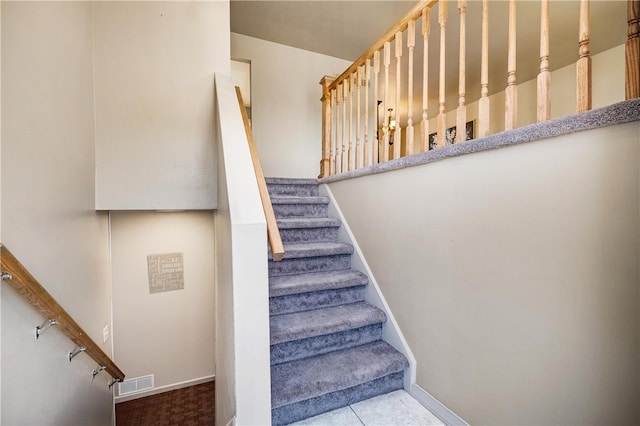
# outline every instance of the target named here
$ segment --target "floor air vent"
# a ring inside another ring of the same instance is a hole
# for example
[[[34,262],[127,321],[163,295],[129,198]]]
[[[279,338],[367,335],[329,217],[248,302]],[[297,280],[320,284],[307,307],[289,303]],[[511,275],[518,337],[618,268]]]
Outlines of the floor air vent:
[[[118,392],[119,396],[123,396],[129,394],[139,392],[145,390],[152,389],[154,386],[154,375],[153,374],[145,376],[125,380],[118,384]]]

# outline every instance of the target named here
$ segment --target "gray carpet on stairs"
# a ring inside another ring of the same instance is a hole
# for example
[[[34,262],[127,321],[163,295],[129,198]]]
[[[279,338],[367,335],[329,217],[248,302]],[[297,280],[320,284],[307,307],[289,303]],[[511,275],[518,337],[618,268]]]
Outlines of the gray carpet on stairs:
[[[364,302],[359,302],[350,304],[335,306],[327,308],[274,316],[271,321],[271,345],[306,338],[314,336],[330,334],[386,321],[386,316],[382,311]]]
[[[318,182],[314,179],[295,179],[267,178],[268,187],[284,243],[285,255],[282,261],[274,262],[269,255],[272,383],[272,424],[285,424],[402,388],[404,369],[409,365],[404,356],[382,340],[382,331],[386,316],[383,311],[365,302],[365,288],[368,283],[368,276],[351,269],[352,246],[338,241],[339,220],[327,217],[328,198],[318,196]]]
[[[372,379],[377,379],[393,373],[401,372],[408,367],[408,362],[404,356],[391,347],[388,343],[380,341],[356,347],[346,351],[338,351],[288,363],[272,366],[272,408],[327,394],[339,389],[346,389],[366,382]]]

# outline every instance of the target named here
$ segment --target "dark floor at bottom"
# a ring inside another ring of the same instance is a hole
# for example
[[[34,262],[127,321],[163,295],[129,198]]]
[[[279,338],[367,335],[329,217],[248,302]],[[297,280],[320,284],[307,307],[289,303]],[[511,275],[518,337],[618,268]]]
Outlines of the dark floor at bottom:
[[[169,426],[179,425],[184,426],[214,425],[215,403],[215,381],[154,395],[116,404],[116,426],[142,425]]]

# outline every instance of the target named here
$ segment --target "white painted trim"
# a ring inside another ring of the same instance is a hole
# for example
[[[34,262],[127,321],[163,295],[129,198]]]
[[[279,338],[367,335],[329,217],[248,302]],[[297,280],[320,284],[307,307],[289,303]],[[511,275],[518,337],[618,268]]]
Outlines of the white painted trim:
[[[234,415],[234,417],[230,419],[228,423],[227,422],[226,426],[236,426],[236,418]]]
[[[215,375],[211,375],[191,380],[189,380],[169,385],[158,387],[152,389],[139,392],[120,397],[120,396],[115,397],[115,404],[125,402],[137,399],[162,393],[174,390],[180,389],[205,383],[210,382],[215,380]]]
[[[409,390],[408,393],[448,426],[469,426],[468,423],[461,418],[430,394],[423,389],[418,385],[414,383]]]
[[[339,218],[342,223],[339,232],[339,240],[343,242],[347,242],[353,245],[354,251],[351,264],[352,269],[356,270],[365,274],[369,277],[369,284],[366,288],[366,293],[365,297],[366,301],[384,311],[387,317],[387,321],[383,326],[383,339],[404,355],[408,360],[410,365],[404,376],[404,386],[405,390],[409,391],[416,381],[416,360],[394,317],[370,268],[352,232],[329,187],[325,184],[320,184],[320,194],[330,199],[329,210],[329,216],[333,216]]]

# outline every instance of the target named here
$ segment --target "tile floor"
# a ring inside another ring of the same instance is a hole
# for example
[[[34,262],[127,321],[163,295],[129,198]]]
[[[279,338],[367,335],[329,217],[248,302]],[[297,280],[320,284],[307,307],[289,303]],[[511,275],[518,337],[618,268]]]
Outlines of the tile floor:
[[[368,426],[386,426],[390,425],[399,426],[436,425],[443,425],[445,424],[412,397],[405,390],[399,390],[380,396],[310,418],[293,424],[294,425],[313,425]]]

